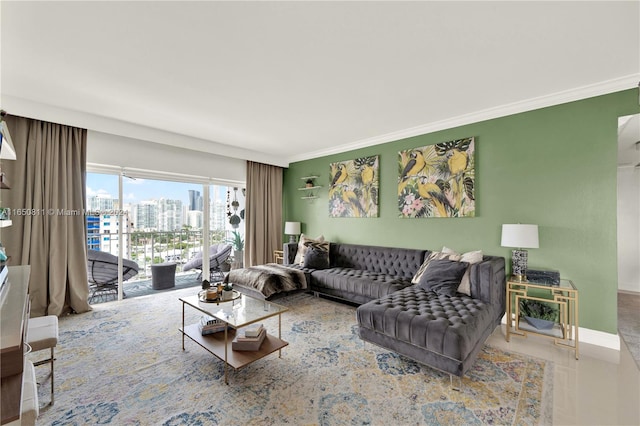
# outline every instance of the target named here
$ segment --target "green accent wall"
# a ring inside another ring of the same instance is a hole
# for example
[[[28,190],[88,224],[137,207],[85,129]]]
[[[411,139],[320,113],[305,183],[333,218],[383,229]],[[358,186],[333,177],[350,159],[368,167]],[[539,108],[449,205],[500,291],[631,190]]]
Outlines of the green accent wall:
[[[580,292],[580,326],[617,335],[617,243],[616,239],[617,117],[640,112],[637,88],[624,91],[440,131],[334,155],[293,163],[284,173],[284,220],[302,222],[302,232],[311,236],[324,235],[329,241],[439,250],[445,245],[459,252],[481,249],[487,254],[505,256],[510,269],[511,249],[500,247],[501,224],[506,223],[531,223],[539,225],[540,249],[529,249],[529,266],[560,270],[561,277],[573,280]],[[398,151],[471,136],[476,137],[476,218],[442,218],[400,219],[397,205]],[[328,210],[329,163],[374,155],[380,155],[380,197],[378,218],[329,218]],[[302,200],[304,181],[299,178],[318,174],[317,184],[323,186],[315,200]]]

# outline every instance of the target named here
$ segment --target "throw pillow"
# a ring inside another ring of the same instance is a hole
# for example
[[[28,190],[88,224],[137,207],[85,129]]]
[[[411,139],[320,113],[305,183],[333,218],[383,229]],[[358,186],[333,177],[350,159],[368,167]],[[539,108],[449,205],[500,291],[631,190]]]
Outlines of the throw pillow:
[[[467,270],[462,278],[459,288],[458,287],[458,292],[471,296],[470,279],[470,265],[474,264],[479,263],[483,260],[483,254],[481,250],[468,252],[460,255],[453,250],[443,246],[442,252],[454,254],[460,256],[460,261],[469,263]]]
[[[455,254],[439,252],[431,252],[424,261],[412,279],[412,284],[418,284],[424,272],[428,266],[431,261],[440,259],[459,260],[460,256],[456,253]]]
[[[421,278],[418,285],[426,290],[434,291],[434,293],[452,296],[455,295],[469,263],[452,260],[439,259],[431,261]]]
[[[304,262],[303,264],[304,268],[317,269],[328,269],[330,264],[329,259],[329,242],[321,243],[313,243],[308,243],[307,249],[305,253]]]
[[[322,235],[318,236],[315,240],[308,237],[301,233],[299,241],[298,248],[294,260],[294,264],[303,265],[304,261],[304,256],[307,248],[305,245],[306,242],[324,242],[324,236]]]

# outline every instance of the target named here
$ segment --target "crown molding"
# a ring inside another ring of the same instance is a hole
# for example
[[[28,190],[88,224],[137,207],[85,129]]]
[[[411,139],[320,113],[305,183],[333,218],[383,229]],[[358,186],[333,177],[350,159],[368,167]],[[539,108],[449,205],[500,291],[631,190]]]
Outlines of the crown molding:
[[[338,147],[310,152],[302,155],[292,156],[287,159],[289,163],[311,159],[350,151],[430,133],[497,118],[580,100],[638,87],[640,79],[640,73],[622,77],[551,94],[490,108],[472,113],[459,116],[414,127],[344,144]]]

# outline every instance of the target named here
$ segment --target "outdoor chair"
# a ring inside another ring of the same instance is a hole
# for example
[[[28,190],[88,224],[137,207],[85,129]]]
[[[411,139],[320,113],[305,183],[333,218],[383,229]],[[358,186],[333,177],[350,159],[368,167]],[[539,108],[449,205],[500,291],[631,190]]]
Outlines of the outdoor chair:
[[[232,246],[224,243],[219,243],[211,246],[209,250],[209,262],[210,276],[209,281],[212,282],[215,280],[220,281],[224,280],[224,275],[221,269],[222,264],[231,256]],[[199,252],[183,266],[183,271],[187,271],[193,269],[201,271],[198,277],[199,281],[202,277],[202,267],[203,265],[202,252]]]
[[[88,262],[87,267],[87,273],[91,294],[89,299],[89,303],[93,302],[94,297],[101,297],[110,294],[118,295],[118,257],[109,253],[89,249],[87,255]],[[137,262],[127,259],[122,259],[123,273],[123,281],[126,281],[138,274],[139,268]]]

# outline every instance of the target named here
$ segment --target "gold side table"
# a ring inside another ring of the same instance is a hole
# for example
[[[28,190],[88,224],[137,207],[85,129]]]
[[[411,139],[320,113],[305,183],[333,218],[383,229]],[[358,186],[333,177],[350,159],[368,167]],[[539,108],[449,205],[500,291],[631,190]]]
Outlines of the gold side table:
[[[280,264],[284,263],[284,252],[281,250],[274,250],[273,255],[274,253],[274,263],[280,263]]]
[[[521,281],[508,280],[506,288],[506,316],[507,322],[505,339],[508,343],[511,334],[526,337],[529,333],[553,339],[555,344],[575,351],[575,358],[579,359],[579,295],[578,290],[571,280],[561,279],[559,285],[551,285]],[[520,303],[522,299],[529,300],[536,300],[558,305],[559,319],[550,330],[541,330],[530,325],[520,314]]]

